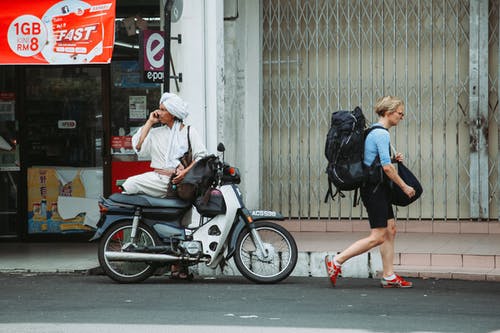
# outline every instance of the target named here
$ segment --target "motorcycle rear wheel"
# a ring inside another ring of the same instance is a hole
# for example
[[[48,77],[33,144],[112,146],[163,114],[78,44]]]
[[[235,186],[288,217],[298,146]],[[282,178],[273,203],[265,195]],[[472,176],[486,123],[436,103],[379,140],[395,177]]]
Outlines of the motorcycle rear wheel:
[[[270,284],[279,282],[288,277],[292,272],[297,262],[298,252],[295,241],[290,233],[284,228],[274,223],[265,221],[255,222],[255,227],[263,243],[268,255],[264,255],[257,248],[254,242],[249,229],[244,229],[238,237],[234,259],[236,266],[242,275],[253,282]]]
[[[151,263],[143,262],[111,261],[105,256],[106,252],[123,252],[123,245],[130,242],[130,236],[132,228],[132,221],[119,222],[108,229],[101,238],[98,250],[98,256],[99,262],[106,275],[112,279],[120,283],[137,283],[142,281],[153,275],[157,267]],[[134,244],[139,247],[149,247],[157,245],[159,242],[155,234],[145,224],[139,223]]]

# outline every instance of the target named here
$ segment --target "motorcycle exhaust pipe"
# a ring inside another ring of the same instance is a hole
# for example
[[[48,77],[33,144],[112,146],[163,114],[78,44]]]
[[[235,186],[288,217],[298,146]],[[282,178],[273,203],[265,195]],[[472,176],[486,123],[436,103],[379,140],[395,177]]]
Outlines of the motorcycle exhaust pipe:
[[[106,251],[105,256],[108,260],[115,261],[120,261],[143,262],[165,262],[182,260],[195,261],[204,261],[203,259],[186,257],[181,257],[172,255],[164,254],[147,253],[131,252],[120,252]]]

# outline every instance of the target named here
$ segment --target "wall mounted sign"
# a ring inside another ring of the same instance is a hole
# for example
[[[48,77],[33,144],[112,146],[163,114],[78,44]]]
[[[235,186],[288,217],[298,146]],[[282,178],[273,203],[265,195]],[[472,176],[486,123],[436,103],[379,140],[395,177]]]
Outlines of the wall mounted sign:
[[[172,7],[171,16],[171,23],[175,23],[179,21],[182,15],[183,7],[183,0],[175,0]]]
[[[77,124],[75,120],[58,120],[58,129],[75,129]]]
[[[164,49],[165,45],[164,38],[164,31],[145,30],[141,32],[140,39],[140,60],[143,71],[143,82],[159,83],[163,82],[164,72]]]
[[[4,2],[0,14],[0,64],[67,64],[110,63],[112,55],[114,42],[115,0],[23,0],[22,5],[15,1]]]

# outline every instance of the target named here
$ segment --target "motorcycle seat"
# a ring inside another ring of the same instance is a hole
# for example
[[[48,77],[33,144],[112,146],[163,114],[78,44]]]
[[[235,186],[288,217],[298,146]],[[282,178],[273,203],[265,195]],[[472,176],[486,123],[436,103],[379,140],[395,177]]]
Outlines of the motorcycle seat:
[[[154,197],[142,194],[138,195],[130,195],[118,193],[114,193],[108,197],[108,200],[118,203],[136,206],[144,207],[167,208],[186,208],[191,206],[191,202],[183,200],[179,198],[162,198]]]

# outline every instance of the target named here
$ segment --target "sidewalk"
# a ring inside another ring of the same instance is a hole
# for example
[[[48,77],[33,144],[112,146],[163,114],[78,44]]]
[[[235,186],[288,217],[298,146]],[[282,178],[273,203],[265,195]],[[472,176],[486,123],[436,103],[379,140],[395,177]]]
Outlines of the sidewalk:
[[[500,281],[500,234],[412,233],[399,233],[396,240],[395,271],[402,275],[411,277]],[[0,272],[45,273],[71,273],[94,274],[98,273],[97,243],[80,242],[74,243],[62,243],[58,242],[44,243],[8,242],[0,241]],[[299,253],[299,261],[292,275],[297,276],[326,276],[323,262],[325,254],[335,254],[356,240],[367,235],[367,232],[292,232],[298,245]],[[369,253],[354,258],[343,265],[343,275],[353,277],[378,277],[382,266],[377,248]],[[196,273],[203,275],[212,275],[221,273],[200,266]],[[229,274],[237,269],[229,268]]]

